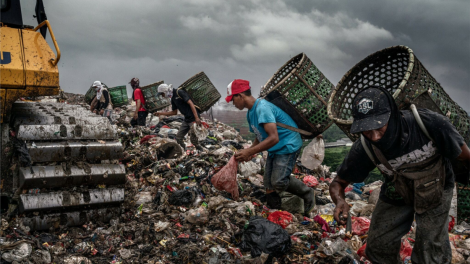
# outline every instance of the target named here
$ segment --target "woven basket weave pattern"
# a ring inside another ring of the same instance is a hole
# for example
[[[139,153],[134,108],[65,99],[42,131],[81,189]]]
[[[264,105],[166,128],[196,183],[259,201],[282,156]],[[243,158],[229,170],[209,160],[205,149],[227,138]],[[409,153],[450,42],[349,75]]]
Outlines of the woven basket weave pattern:
[[[303,52],[293,58],[283,65],[265,85],[261,92],[261,97],[265,97],[271,92],[276,90],[283,95],[284,99],[288,101],[296,110],[298,114],[304,117],[309,123],[311,130],[314,134],[319,134],[326,130],[332,123],[327,114],[327,104],[330,94],[334,87],[329,81]]]
[[[208,110],[220,99],[221,95],[204,72],[200,72],[189,79],[182,84],[180,88],[185,90],[189,95],[193,101],[195,105],[197,105],[200,109],[202,113]]]
[[[352,101],[356,94],[363,89],[374,85],[383,87],[393,94],[395,101],[400,109],[407,109],[412,102],[418,107],[427,108],[439,112],[449,117],[451,121],[467,142],[470,136],[469,131],[470,121],[467,113],[451,99],[440,85],[429,73],[415,56],[412,50],[404,46],[395,46],[377,52],[367,57],[356,65],[349,71],[344,76],[335,89],[329,102],[328,107],[329,115],[348,137],[355,141],[359,135],[350,134],[349,131],[353,120],[351,111],[352,107]]]
[[[143,87],[141,87],[141,90],[145,99],[145,105],[146,109],[150,112],[160,110],[170,105],[171,103],[170,99],[162,96],[158,94],[158,86],[164,83],[164,81],[160,81]]]

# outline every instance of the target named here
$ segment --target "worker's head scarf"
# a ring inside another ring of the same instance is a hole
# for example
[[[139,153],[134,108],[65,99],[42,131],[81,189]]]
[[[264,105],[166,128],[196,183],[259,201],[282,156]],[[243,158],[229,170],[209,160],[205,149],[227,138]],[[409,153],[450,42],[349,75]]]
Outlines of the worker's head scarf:
[[[99,81],[95,81],[92,86],[95,90],[96,92],[96,96],[97,100],[101,100],[100,99],[102,95],[102,83]]]
[[[173,93],[173,88],[172,84],[162,84],[158,86],[158,93],[160,93],[164,95],[166,97],[171,97]]]
[[[385,155],[394,155],[393,153],[399,152],[403,143],[409,139],[405,136],[406,134],[404,130],[408,130],[407,129],[406,121],[402,117],[399,109],[394,100],[392,95],[385,89],[381,87],[375,88],[382,90],[386,96],[391,109],[391,113],[388,122],[388,126],[386,131],[380,140],[376,141],[369,141],[374,145],[380,149]]]

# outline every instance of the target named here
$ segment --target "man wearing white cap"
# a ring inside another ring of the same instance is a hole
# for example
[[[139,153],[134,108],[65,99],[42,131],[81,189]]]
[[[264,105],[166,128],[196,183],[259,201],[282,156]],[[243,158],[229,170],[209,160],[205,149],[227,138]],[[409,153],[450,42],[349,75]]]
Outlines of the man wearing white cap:
[[[112,105],[110,95],[108,91],[104,85],[99,81],[95,81],[92,86],[95,90],[96,91],[96,95],[91,104],[91,108],[90,110],[94,113],[101,115],[103,114],[105,109],[112,109]]]

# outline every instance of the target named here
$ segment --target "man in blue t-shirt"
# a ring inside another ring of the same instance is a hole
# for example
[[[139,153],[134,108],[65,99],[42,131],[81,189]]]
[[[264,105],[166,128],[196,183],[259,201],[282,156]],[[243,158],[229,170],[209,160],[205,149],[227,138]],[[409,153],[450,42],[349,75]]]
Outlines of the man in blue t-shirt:
[[[249,148],[241,150],[235,154],[236,160],[240,162],[251,160],[252,156],[257,153],[267,150],[269,155],[266,164],[264,176],[264,185],[266,188],[266,192],[268,204],[271,208],[280,208],[281,200],[279,193],[286,191],[300,197],[304,200],[304,215],[308,216],[315,206],[315,198],[314,191],[295,177],[290,176],[303,143],[299,133],[276,125],[278,122],[292,127],[297,128],[296,124],[289,115],[288,115],[278,107],[267,101],[262,99],[255,99],[251,94],[249,83],[247,80],[236,79],[228,85],[226,100],[228,104],[231,100],[239,110],[248,109],[247,116],[251,132],[256,133],[256,138],[253,143]]]

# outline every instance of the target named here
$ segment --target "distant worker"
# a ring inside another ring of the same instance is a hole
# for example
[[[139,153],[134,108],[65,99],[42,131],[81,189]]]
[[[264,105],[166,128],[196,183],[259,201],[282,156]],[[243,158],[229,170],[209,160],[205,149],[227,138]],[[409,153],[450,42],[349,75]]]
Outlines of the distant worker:
[[[296,128],[298,127],[290,116],[273,104],[263,99],[255,99],[251,93],[251,88],[247,80],[236,79],[228,85],[226,99],[227,103],[233,101],[233,105],[240,110],[248,109],[247,115],[250,131],[256,134],[256,138],[253,143],[249,148],[238,151],[235,155],[236,160],[240,162],[252,160],[253,155],[268,150],[268,158],[266,162],[264,176],[264,184],[268,202],[268,206],[279,209],[281,202],[280,193],[286,191],[298,196],[304,200],[304,215],[308,216],[314,208],[315,204],[315,194],[314,190],[307,186],[301,181],[290,175],[294,167],[302,145],[302,140],[299,133],[276,125],[280,123]]]
[[[455,179],[450,161],[455,159],[465,162],[467,169],[470,168],[470,150],[459,133],[446,117],[427,109],[418,109],[416,117],[411,110],[399,110],[391,94],[385,89],[378,87],[370,87],[359,92],[352,101],[353,122],[349,132],[361,134],[361,139],[356,141],[338,169],[337,176],[330,185],[330,194],[336,206],[333,217],[343,225],[348,217],[349,207],[345,200],[345,189],[351,182],[356,183],[363,182],[371,171],[376,167],[381,171],[385,179],[380,191],[379,199],[372,215],[365,253],[372,263],[402,263],[399,256],[402,237],[410,231],[413,221],[416,221],[416,237],[411,259],[412,263],[451,263],[452,255],[448,232],[448,220]],[[419,125],[421,119],[424,127]]]
[[[113,109],[112,106],[110,94],[103,84],[99,81],[95,81],[92,86],[95,90],[96,91],[96,95],[93,99],[90,105],[90,110],[94,113],[101,115],[103,115],[105,109]]]
[[[132,119],[130,123],[133,127],[138,126],[146,126],[146,120],[148,113],[148,112],[145,108],[145,99],[141,90],[140,86],[140,82],[138,78],[132,78],[130,82],[129,82],[133,90],[132,98],[136,103],[136,108]]]
[[[202,151],[203,149],[199,144],[198,140],[196,136],[191,130],[191,125],[195,122],[199,126],[201,125],[200,112],[194,104],[189,95],[185,90],[181,89],[174,89],[166,84],[163,84],[158,87],[158,93],[167,98],[169,97],[169,93],[172,92],[171,101],[172,111],[166,112],[155,112],[154,115],[161,116],[171,116],[177,114],[178,110],[182,113],[184,117],[184,121],[182,123],[176,136],[176,141],[183,149],[187,149],[184,142],[184,136],[190,132],[190,139],[191,143],[195,146],[197,150]]]

